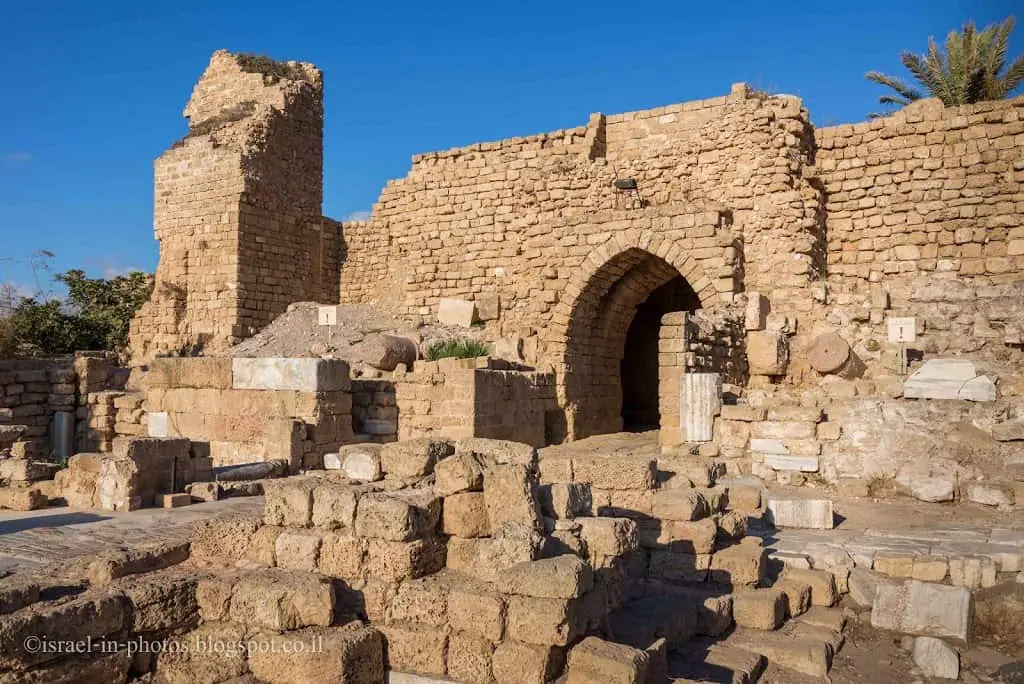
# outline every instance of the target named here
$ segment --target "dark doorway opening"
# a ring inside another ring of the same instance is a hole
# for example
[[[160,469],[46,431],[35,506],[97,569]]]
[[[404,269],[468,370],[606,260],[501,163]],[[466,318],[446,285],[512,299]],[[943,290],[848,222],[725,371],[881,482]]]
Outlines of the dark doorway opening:
[[[658,376],[659,366],[659,336],[662,317],[667,313],[679,311],[693,311],[701,307],[698,295],[682,276],[678,276],[653,291],[645,301],[638,306],[627,333],[620,367],[623,429],[627,431],[641,431],[659,428],[660,422]]]

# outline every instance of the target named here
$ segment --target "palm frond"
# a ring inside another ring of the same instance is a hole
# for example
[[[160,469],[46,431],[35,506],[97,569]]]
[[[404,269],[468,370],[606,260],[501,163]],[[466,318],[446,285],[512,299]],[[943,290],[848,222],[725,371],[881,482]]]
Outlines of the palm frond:
[[[890,88],[895,91],[902,98],[909,102],[923,97],[922,93],[900,79],[875,71],[871,71],[866,74],[866,78],[871,81]]]
[[[1004,93],[1003,97],[1009,96],[1024,80],[1024,54],[1013,62],[1001,80],[1002,86]]]

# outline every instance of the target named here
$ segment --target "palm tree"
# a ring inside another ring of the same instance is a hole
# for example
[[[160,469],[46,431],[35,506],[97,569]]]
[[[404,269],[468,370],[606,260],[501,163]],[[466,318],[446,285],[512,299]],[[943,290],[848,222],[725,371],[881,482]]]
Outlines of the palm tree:
[[[866,73],[867,79],[893,89],[897,95],[884,95],[878,99],[882,104],[904,106],[915,100],[930,96],[939,98],[945,106],[955,106],[989,100],[1006,99],[1024,80],[1024,56],[1019,57],[1003,72],[1006,63],[1009,37],[1015,22],[1012,16],[997,24],[992,24],[979,32],[972,21],[968,21],[959,32],[951,31],[945,41],[945,55],[940,49],[933,38],[929,37],[928,53],[920,54],[904,51],[900,56],[903,64],[923,87],[922,91],[897,78],[873,71]]]

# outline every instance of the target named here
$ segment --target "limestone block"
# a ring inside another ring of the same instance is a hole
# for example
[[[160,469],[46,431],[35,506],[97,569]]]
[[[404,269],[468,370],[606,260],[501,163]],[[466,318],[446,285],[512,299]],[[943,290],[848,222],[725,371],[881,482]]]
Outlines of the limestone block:
[[[510,596],[507,603],[506,626],[507,637],[513,640],[538,645],[564,646],[572,642],[585,631],[588,623],[583,599],[538,598],[521,596]]]
[[[874,561],[872,566],[874,570],[890,577],[899,578],[907,578],[912,577],[915,558],[912,554],[907,553],[879,551],[875,554]]]
[[[232,358],[232,388],[237,389],[270,390],[288,390],[304,392],[346,391],[350,389],[349,368],[347,362],[336,359],[300,358],[268,358]]]
[[[902,394],[907,398],[950,399],[966,399],[974,401],[991,401],[995,399],[995,384],[983,375],[980,380],[975,366],[971,361],[960,359],[933,359],[928,361],[905,381]]]
[[[988,482],[975,482],[968,484],[967,491],[969,501],[980,504],[990,506],[1008,507],[1013,505],[1015,498],[1015,492],[1013,487],[1007,484]]]
[[[450,586],[447,598],[447,618],[450,627],[454,630],[477,635],[493,642],[501,641],[504,630],[505,604],[502,596],[490,590],[489,585],[467,581],[462,575]]]
[[[997,570],[995,563],[991,558],[983,557],[970,558],[950,558],[948,564],[951,585],[973,589],[994,586],[996,582]]]
[[[593,511],[593,501],[592,490],[589,484],[581,483],[554,483],[539,487],[538,492],[542,514],[546,517],[558,520],[563,519],[571,519],[583,515],[591,515]]]
[[[832,529],[834,525],[832,500],[828,499],[784,498],[774,495],[768,498],[767,507],[767,519],[773,526],[782,528],[789,527],[817,529]]]
[[[850,346],[845,339],[835,333],[826,333],[815,338],[808,350],[808,361],[813,369],[823,374],[828,374],[840,371],[850,358],[851,352]]]
[[[665,528],[668,533],[670,549],[677,552],[695,554],[711,554],[718,531],[718,526],[715,518],[709,517],[701,520],[691,522],[677,521],[661,521],[661,526]]]
[[[872,607],[871,624],[875,627],[914,635],[944,637],[966,640],[970,623],[970,612],[971,594],[969,589],[909,580],[901,584],[878,583]]]
[[[48,497],[37,487],[29,487],[20,486],[0,488],[0,508],[18,511],[28,511],[41,509],[48,505]]]
[[[472,453],[458,453],[454,455],[444,459],[434,466],[435,482],[435,488],[439,494],[446,497],[461,492],[474,492],[481,491],[483,487],[483,466],[477,456]]]
[[[1020,441],[1024,440],[1024,418],[1016,418],[1018,419],[1001,422],[994,424],[991,429],[991,433],[994,439],[998,441]]]
[[[494,534],[500,534],[504,531],[512,530],[541,531],[540,511],[536,493],[536,480],[524,465],[496,465],[487,469],[484,476],[484,498],[491,529]]]
[[[808,585],[811,590],[811,602],[813,606],[832,607],[838,599],[838,593],[833,573],[822,569],[809,569],[787,568],[782,575],[782,580],[791,580]]]
[[[593,560],[605,557],[618,557],[638,548],[637,526],[635,521],[623,518],[599,517],[587,517],[577,519],[580,529],[580,537],[585,543],[593,564]]]
[[[747,334],[747,352],[749,371],[751,375],[784,375],[787,369],[789,358],[788,340],[782,333],[774,331],[755,331]]]
[[[948,563],[946,558],[934,556],[914,556],[911,572],[911,577],[916,580],[931,582],[941,582],[945,579],[948,569]]]
[[[408,542],[396,542],[373,538],[367,540],[367,550],[365,567],[367,577],[386,582],[399,582],[410,579],[415,579],[438,572],[445,565],[446,549],[444,544],[435,539],[419,540]]]
[[[288,478],[280,480],[269,480],[264,483],[265,505],[264,521],[269,525],[304,527],[311,525],[312,511],[312,494],[317,485],[317,481],[310,478]]]
[[[176,493],[172,494],[165,494],[160,497],[160,505],[164,508],[176,508],[186,506],[192,504],[192,496],[188,493]]]
[[[873,605],[876,591],[879,585],[883,584],[897,586],[898,582],[883,575],[861,567],[853,567],[850,572],[848,583],[849,595],[855,604],[861,607],[869,607]]]
[[[440,519],[441,511],[441,499],[429,490],[401,490],[393,492],[364,494],[359,500],[355,518],[355,531],[357,536],[381,539],[397,542],[407,542],[434,536]]]
[[[764,421],[751,424],[751,439],[795,440],[814,439],[816,435],[817,427],[815,422],[807,421]],[[788,449],[785,453],[789,453]]]
[[[665,550],[650,550],[649,576],[673,582],[694,583],[706,582],[712,558],[711,554],[694,554]]]
[[[472,634],[457,632],[453,632],[449,637],[446,659],[448,676],[455,681],[471,684],[491,684],[491,662],[495,646],[491,641]]]
[[[653,490],[657,465],[657,460],[645,457],[624,456],[619,454],[582,453],[573,455],[573,472],[575,482],[590,483],[595,489],[610,490]]]
[[[759,546],[744,544],[735,544],[713,554],[711,558],[710,573],[709,580],[719,584],[738,586],[742,585],[755,586],[761,583],[765,575],[767,552]]]
[[[275,557],[279,568],[312,572],[317,568],[322,539],[321,532],[313,530],[285,528],[277,537],[275,541]]]
[[[147,419],[147,434],[151,437],[169,437],[169,414],[166,412],[149,412],[146,417]]]
[[[474,300],[477,311],[477,316],[480,321],[486,321],[497,320],[500,315],[500,296],[496,293],[482,293],[475,296]]]
[[[787,598],[785,592],[777,587],[761,589],[751,589],[736,591],[733,595],[733,618],[738,626],[763,630],[775,630],[785,621],[787,606]]]
[[[455,454],[474,454],[483,464],[521,465],[533,470],[537,464],[537,449],[529,444],[511,441],[478,437],[459,440],[455,447]]]
[[[811,606],[811,586],[794,578],[787,578],[783,577],[776,581],[772,586],[784,593],[786,602],[786,616],[790,618],[799,616],[806,612]]]
[[[351,445],[343,447],[338,453],[341,460],[341,469],[349,479],[365,482],[373,482],[382,479],[383,475],[380,452],[382,446],[373,444],[365,444],[361,445]]]
[[[957,651],[940,639],[925,636],[921,636],[914,639],[913,654],[914,661],[924,676],[953,680],[959,679],[959,655]]]
[[[437,462],[451,455],[454,451],[454,446],[450,440],[425,437],[384,444],[380,450],[381,468],[389,479],[404,479],[424,476],[432,473]]]
[[[349,579],[360,578],[363,574],[367,545],[366,541],[343,533],[325,532],[322,535],[316,571],[324,575]]]
[[[568,653],[565,684],[590,684],[597,682],[612,684],[643,684],[648,681],[648,671],[650,667],[650,653],[622,644],[605,641],[597,637],[588,637],[571,649]]]
[[[694,442],[708,442],[712,440],[715,417],[720,413],[722,386],[721,376],[716,373],[684,373],[682,379],[682,387],[680,399],[680,426],[683,441]]]
[[[464,538],[470,538],[491,536],[491,529],[484,494],[480,492],[463,492],[445,497],[443,508],[443,532],[448,535]]]
[[[0,585],[0,615],[5,615],[37,602],[40,596],[40,584],[26,577],[16,575],[5,579],[4,585]]]
[[[467,539],[456,537],[449,538],[447,552],[447,564],[450,569],[468,574],[479,579],[490,582],[494,582],[500,570],[516,563],[534,560],[537,556],[540,543],[539,535],[535,537],[527,536],[480,538]]]
[[[675,488],[677,489],[660,489],[655,492],[652,501],[652,512],[654,517],[662,520],[685,521],[692,521],[708,516],[709,511],[707,502],[700,492],[695,489]]]
[[[370,367],[383,371],[394,371],[400,364],[410,368],[417,358],[418,348],[415,342],[405,337],[383,334],[370,334],[352,347],[351,354]]]
[[[335,605],[334,591],[329,579],[311,573],[299,571],[265,570],[257,573],[248,574],[239,579],[232,592],[229,616],[234,623],[280,632],[314,626],[326,627],[332,624]]]
[[[268,684],[291,684],[295,682],[314,684],[332,684],[338,682],[377,682],[385,680],[383,636],[377,629],[348,625],[340,628],[325,629],[311,628],[283,635],[275,634],[253,635],[253,641],[261,646],[249,654],[249,667],[253,677]],[[296,644],[316,644],[316,649],[297,650]]]
[[[769,300],[763,295],[756,292],[747,292],[747,302],[745,310],[745,329],[749,331],[760,331],[765,329],[769,310]]]
[[[386,644],[386,665],[388,670],[399,672],[413,672],[423,675],[442,677],[446,674],[446,651],[448,643],[447,633],[430,626],[403,624],[392,624],[379,627]]]
[[[818,472],[819,468],[819,460],[817,456],[802,456],[771,454],[764,454],[764,464],[776,471]]]
[[[722,420],[750,422],[761,421],[765,420],[767,416],[767,409],[752,406],[744,404],[726,404],[721,407],[720,413]]]
[[[767,410],[767,420],[777,422],[807,422],[818,423],[823,419],[822,409],[818,407],[790,406],[773,406]]]
[[[954,497],[956,488],[956,471],[950,468],[929,464],[921,466],[913,464],[906,464],[897,471],[895,482],[916,499],[927,502],[935,502],[952,501]]]
[[[438,305],[438,321],[443,325],[470,328],[478,319],[476,303],[460,299],[452,298],[440,298]]]
[[[563,649],[553,646],[529,644],[506,640],[497,645],[492,658],[492,673],[497,684],[545,684],[556,679],[562,670],[565,657]]]
[[[559,598],[564,599],[577,598],[593,589],[594,579],[592,569],[586,562],[573,555],[562,555],[552,558],[518,563],[508,567],[498,573],[496,580],[497,588],[504,594],[508,594],[544,598]]]

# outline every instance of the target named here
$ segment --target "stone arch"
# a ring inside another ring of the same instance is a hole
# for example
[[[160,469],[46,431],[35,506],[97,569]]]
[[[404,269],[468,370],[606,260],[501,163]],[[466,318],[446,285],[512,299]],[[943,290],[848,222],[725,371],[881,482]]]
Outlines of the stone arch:
[[[554,431],[553,439],[576,438],[623,429],[623,392],[622,365],[634,318],[652,295],[667,288],[675,289],[677,301],[681,296],[685,301],[673,310],[691,310],[717,303],[721,297],[698,263],[676,240],[639,233],[627,232],[614,237],[591,252],[568,284],[556,309],[547,336],[557,362],[559,401],[565,414],[565,424]],[[656,363],[657,349],[650,353],[649,363]],[[652,392],[657,393],[656,366]],[[656,346],[657,321],[653,332]]]

